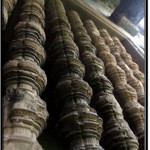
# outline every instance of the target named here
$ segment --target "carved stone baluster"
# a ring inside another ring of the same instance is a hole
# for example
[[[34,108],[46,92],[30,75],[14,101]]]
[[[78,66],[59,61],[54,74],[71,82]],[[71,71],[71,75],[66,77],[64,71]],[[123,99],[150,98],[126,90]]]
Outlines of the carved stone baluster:
[[[105,39],[106,44],[110,46],[115,44],[116,45],[119,47],[119,51],[120,55],[124,61],[129,67],[129,68],[133,70],[133,75],[139,80],[143,83],[144,86],[144,75],[140,70],[139,72],[139,67],[134,61],[133,63],[132,56],[128,53],[127,52],[125,48],[117,37],[114,37],[110,38],[112,37],[108,34],[107,30],[103,29],[101,29],[100,32],[101,32],[101,36]]]
[[[128,67],[122,58],[121,58],[119,50],[119,47],[115,45],[111,45],[113,46],[110,46],[111,53],[115,56],[118,66],[120,66],[125,72],[126,73],[127,83],[136,90],[138,98],[138,102],[144,106],[144,88],[142,82],[135,77],[132,70]]]
[[[82,63],[85,65],[85,79],[93,89],[93,97],[91,103],[91,104],[97,111],[99,115],[99,116],[103,118],[103,122],[104,131],[102,135],[101,143],[104,148],[109,149],[125,149],[128,147],[136,149],[138,149],[138,143],[136,138],[127,123],[123,118],[122,110],[120,106],[113,95],[113,88],[111,83],[104,74],[104,65],[101,59],[97,58],[95,54],[96,52],[96,48],[92,45],[91,40],[86,30],[90,31],[94,34],[89,34],[93,37],[95,37],[95,41],[92,41],[96,44],[99,40],[103,44],[105,43],[104,42],[101,38],[97,37],[99,36],[99,32],[97,32],[96,28],[92,30],[89,26],[88,22],[85,23],[86,29],[84,28],[81,20],[77,12],[73,11],[69,11],[68,16],[74,36],[76,42],[79,48]],[[124,133],[127,135],[125,140],[124,136]],[[110,137],[114,137],[115,138],[110,138]],[[115,144],[110,144],[113,143]]]
[[[64,7],[60,0],[52,0],[47,2],[47,25],[48,43],[52,43],[47,48],[49,56],[48,57],[49,60],[53,60],[53,77],[55,81],[55,87],[54,94],[56,105],[60,113],[59,118],[57,122],[56,128],[58,135],[65,144],[67,148],[71,150],[84,149],[90,149],[101,150],[102,148],[99,144],[99,140],[101,136],[102,130],[103,132],[102,125],[102,119],[98,117],[96,111],[89,106],[91,99],[92,94],[92,90],[88,84],[83,79],[85,71],[84,67],[79,58],[79,51],[76,45],[73,40],[74,37],[70,29],[70,25],[68,21]]]
[[[125,72],[127,80],[127,83],[135,89],[137,93],[138,98],[138,102],[144,106],[144,88],[142,82],[135,77],[132,70],[128,67],[124,61],[121,56],[122,53],[123,55],[122,51],[127,51],[125,50],[120,49],[117,45],[114,44],[113,40],[106,30],[105,29],[101,29],[100,31],[102,34],[102,35],[107,43],[112,43],[110,44],[109,45],[111,54],[113,54],[116,59],[117,63],[117,65],[121,67]],[[127,58],[130,63],[132,60],[132,59],[131,55],[128,54],[127,56],[130,56]]]
[[[106,47],[105,45],[100,42],[98,46],[96,45],[97,50],[98,52],[97,53],[98,57],[102,59],[105,65],[105,71],[107,76],[113,84],[114,88],[115,98],[116,96],[117,100],[121,106],[122,107],[125,118],[128,122],[132,130],[137,137],[140,145],[140,149],[142,149],[144,146],[144,107],[137,102],[138,99],[136,91],[128,84],[127,83],[126,75],[123,69],[120,68],[116,63],[115,57],[111,54],[110,49],[107,45]],[[101,30],[103,31],[101,32],[105,31],[106,34],[106,30]],[[109,46],[113,44],[112,43],[112,41],[111,43]]]
[[[9,17],[11,14],[18,0],[3,0],[2,3],[2,29],[4,30],[5,29],[8,22]]]
[[[125,48],[117,37],[112,37],[113,40],[116,46],[117,45],[118,46],[120,50],[120,54],[122,58],[130,68],[131,69],[133,70],[133,73],[135,77],[143,83],[143,87],[144,85],[144,74],[139,70],[139,66],[134,62],[133,62],[131,58],[130,61],[129,62],[128,57],[132,58],[130,56],[127,52]]]
[[[4,65],[3,70],[5,94],[3,100],[3,109],[4,115],[3,126],[4,130],[3,141],[4,141],[3,146],[4,150],[30,150],[41,150],[42,148],[38,142],[37,139],[39,135],[46,126],[46,121],[48,117],[48,113],[46,109],[46,104],[39,96],[43,92],[45,88],[47,83],[47,79],[45,73],[40,67],[45,63],[46,54],[42,46],[45,41],[45,35],[42,22],[44,22],[45,18],[43,14],[39,22],[36,20],[38,16],[35,17],[32,13],[32,9],[35,13],[39,11],[44,13],[43,9],[44,5],[44,0],[43,2],[39,0],[33,1],[26,0],[23,4],[21,13],[20,14],[20,22],[17,23],[14,29],[15,36],[9,46],[8,57],[10,60]],[[21,17],[23,13],[26,16]]]

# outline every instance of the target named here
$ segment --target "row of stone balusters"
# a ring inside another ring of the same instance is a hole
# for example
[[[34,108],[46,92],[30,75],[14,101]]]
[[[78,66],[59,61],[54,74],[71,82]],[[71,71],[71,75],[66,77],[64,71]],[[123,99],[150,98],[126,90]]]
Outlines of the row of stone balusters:
[[[85,23],[86,29],[84,27],[82,22],[79,16],[75,11],[70,11],[72,12],[68,12],[68,16],[76,42],[79,47],[79,49],[81,56],[81,60],[85,66],[85,78],[93,89],[93,98],[91,104],[97,111],[99,115],[103,118],[103,125],[104,131],[102,135],[102,140],[100,141],[103,147],[107,149],[138,149],[138,143],[136,138],[127,123],[123,118],[122,110],[120,106],[116,100],[113,94],[113,88],[111,83],[104,74],[104,65],[101,59],[97,58],[95,54],[96,49],[95,48],[91,43],[91,39],[88,35],[86,30],[91,30],[90,25],[89,27],[88,21]],[[100,34],[99,33],[99,32],[93,30],[92,32]]]
[[[135,77],[133,73],[133,72],[124,61],[121,56],[126,56],[124,55],[129,56],[125,58],[130,62],[132,62],[132,58],[131,55],[125,52],[122,52],[120,48],[119,49],[118,45],[114,44],[113,40],[109,34],[108,34],[107,30],[103,29],[101,29],[100,32],[101,35],[108,44],[109,45],[111,54],[114,56],[117,62],[117,65],[121,67],[120,68],[124,70],[125,72],[126,77],[127,79],[127,83],[136,90],[138,98],[138,102],[144,106],[144,88],[142,82]]]
[[[88,27],[88,31],[92,39],[93,43],[97,49],[97,54],[99,58],[101,58],[104,63],[105,67],[105,71],[108,78],[110,79],[114,86],[114,90],[115,96],[117,99],[123,110],[123,115],[124,113],[125,118],[129,124],[132,130],[138,138],[140,144],[141,150],[144,146],[144,115],[144,107],[137,102],[137,95],[135,89],[134,89],[128,84],[127,83],[125,72],[118,66],[115,57],[110,53],[110,49],[109,46],[105,44],[102,37],[98,33],[94,34],[97,29],[95,25],[92,25],[94,23],[91,23],[91,30]]]
[[[106,70],[107,68],[106,73],[109,78],[112,82],[115,88],[114,92],[116,97],[124,111],[124,115],[130,126],[133,131],[138,138],[139,143],[140,145],[140,149],[144,149],[144,108],[141,104],[145,105],[144,104],[144,90],[141,83],[134,77],[132,72],[127,66],[121,58],[119,54],[120,52],[119,48],[117,46],[113,46],[113,41],[107,31],[102,29],[101,28],[100,33],[104,38],[107,44],[109,43],[110,48],[109,51],[105,52],[105,55],[100,49],[99,53],[99,57],[103,59],[104,59],[104,54],[106,58],[105,57]],[[110,59],[108,53],[112,55],[115,59],[116,56],[117,63],[118,64],[107,61],[106,60]],[[128,60],[130,61],[129,58],[128,56]],[[126,83],[130,83],[130,85],[128,84]],[[138,89],[139,87],[140,91]]]
[[[102,149],[99,143],[102,131],[102,119],[98,117],[98,116],[95,110],[89,106],[91,99],[92,94],[92,90],[88,83],[83,80],[85,69],[83,65],[79,59],[79,52],[78,48],[74,42],[70,27],[63,4],[60,0],[52,0],[48,1],[46,11],[47,9],[47,17],[48,21],[47,26],[47,33],[52,36],[49,36],[50,43],[51,43],[49,52],[49,57],[52,57],[54,63],[53,66],[53,73],[55,77],[56,84],[54,92],[55,101],[60,114],[57,121],[56,128],[58,135],[68,148],[66,149],[75,150],[84,149],[100,150]]]
[[[18,0],[2,0],[2,29],[4,30],[6,27],[9,17],[10,16],[12,12],[15,7],[16,4]]]
[[[144,74],[139,70],[139,66],[134,62],[133,63],[132,58],[130,54],[128,54],[125,48],[118,38],[116,37],[112,37],[114,44],[118,46],[120,51],[119,50],[120,54],[120,55],[124,61],[130,68],[131,69],[133,70],[133,73],[135,77],[143,83],[143,87],[144,85]]]
[[[46,126],[46,120],[48,116],[48,113],[46,109],[46,103],[38,96],[43,92],[45,88],[47,83],[47,79],[45,73],[41,68],[44,63],[46,58],[46,54],[44,50],[43,45],[45,41],[44,24],[45,17],[44,12],[44,0],[24,0],[21,12],[20,13],[20,19],[14,28],[15,36],[9,46],[8,55],[9,61],[4,65],[3,70],[4,81],[5,93],[3,105],[4,117],[3,125],[4,131],[3,139],[4,141],[4,150],[30,150],[41,150],[42,148],[38,142],[37,143],[37,138],[42,131]],[[42,13],[42,17],[38,15]]]

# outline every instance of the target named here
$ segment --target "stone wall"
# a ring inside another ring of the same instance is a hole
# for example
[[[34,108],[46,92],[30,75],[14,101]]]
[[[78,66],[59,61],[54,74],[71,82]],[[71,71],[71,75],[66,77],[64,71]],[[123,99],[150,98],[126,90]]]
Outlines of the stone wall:
[[[120,3],[120,0],[106,0],[108,1],[102,0],[83,0],[83,1],[96,10],[106,16],[110,16],[111,14]]]

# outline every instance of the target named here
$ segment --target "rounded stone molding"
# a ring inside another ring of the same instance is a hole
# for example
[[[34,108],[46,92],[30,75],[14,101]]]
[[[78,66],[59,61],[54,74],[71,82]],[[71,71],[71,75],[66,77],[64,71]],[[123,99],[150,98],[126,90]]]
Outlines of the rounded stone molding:
[[[68,28],[68,29],[71,29],[70,25],[67,18],[64,18],[54,17],[49,20],[47,22],[48,25],[47,25],[46,29],[50,29],[50,31],[53,27],[61,25]],[[71,31],[72,30],[70,30],[70,31]]]
[[[22,7],[22,11],[20,15],[20,20],[21,22],[25,21],[28,22],[32,21],[38,23],[36,24],[40,24],[44,29],[45,25],[45,14],[43,9],[40,5],[39,3],[35,2],[31,3],[27,2],[25,2]]]
[[[78,30],[73,30],[75,31],[74,34],[75,39],[74,37],[76,43],[78,40],[81,41],[79,40],[83,41],[87,41],[91,42],[91,38],[90,37],[87,33],[81,32],[75,32]]]
[[[101,144],[105,145],[105,148],[110,149],[128,149],[130,147],[132,149],[137,150],[139,149],[139,145],[136,138],[131,130],[129,130],[129,125],[122,119],[118,119],[117,121],[115,120],[110,120],[110,121],[105,124],[108,124],[104,127],[104,131],[105,130],[107,131],[102,135]],[[126,142],[122,142],[124,141],[125,138],[126,140]],[[115,142],[112,141],[114,140]]]
[[[110,45],[109,48],[110,48],[110,52],[115,56],[115,55],[120,54],[120,48],[116,45]]]
[[[81,33],[87,33],[86,29],[81,26],[77,25],[75,25],[70,28],[74,31],[78,31],[81,35]],[[78,34],[77,33],[77,35],[78,35]]]
[[[45,18],[45,14],[43,8],[39,5],[40,4],[36,2],[36,1],[32,3],[27,1],[27,2],[23,4],[22,9],[23,12],[26,12],[28,10],[33,10],[39,13],[40,15],[41,13],[43,20]]]
[[[48,1],[47,3],[48,7],[47,5],[48,9],[47,7],[48,11],[48,13],[51,15],[48,15],[48,19],[51,20],[53,18],[57,18],[55,17],[60,18],[65,18],[66,21],[67,19],[65,9],[63,5],[60,1],[56,0],[54,1]]]
[[[101,74],[97,74],[93,75],[92,73],[91,78],[88,78],[87,80],[90,85],[92,88],[95,94],[99,93],[97,94],[102,95],[105,93],[110,93],[110,94],[112,93],[114,88],[113,87],[111,82],[110,81],[105,75]]]
[[[69,37],[68,36],[73,39],[74,39],[74,38],[73,34],[67,26],[63,25],[59,24],[61,25],[54,25],[56,26],[52,28],[50,32],[52,37],[54,37],[52,38],[59,36],[57,35],[64,37],[65,40],[65,37]]]
[[[54,74],[55,74],[54,76],[56,77],[57,81],[63,79],[65,80],[67,77],[75,77],[79,78],[77,77],[83,78],[84,76],[85,71],[85,67],[83,65],[80,60],[70,57],[64,58],[61,57],[59,58],[55,61],[54,68]]]
[[[112,64],[117,65],[117,64],[116,60],[114,56],[109,53],[111,52],[106,51],[105,53],[104,51],[100,52],[98,51],[97,53],[98,57],[102,58],[103,61],[106,67],[108,64]]]
[[[81,40],[79,44],[78,42],[78,46],[81,50],[82,48],[82,53],[80,53],[81,56],[86,54],[87,52],[87,54],[90,53],[92,55],[91,53],[95,54],[96,53],[96,49],[92,44],[85,40]]]
[[[139,70],[139,67],[136,63],[132,62],[126,62],[129,67],[134,71],[135,69],[135,71]]]
[[[66,38],[64,39],[61,37],[57,36],[57,40],[56,38],[55,41],[53,41],[50,47],[50,51],[49,49],[48,53],[51,53],[53,59],[55,60],[61,57],[72,57],[77,59],[79,56],[79,50],[75,43],[69,38],[67,40]]]
[[[102,74],[104,74],[105,70],[104,69],[104,65],[103,61],[95,56],[95,54],[89,53],[86,52],[85,54],[83,51],[83,57],[80,59],[85,63],[83,64],[87,67],[86,71],[90,73],[86,73],[89,74],[90,74],[94,71],[97,72],[97,71]],[[87,50],[88,52],[88,49]]]
[[[75,11],[70,11],[67,15],[70,21],[71,19],[73,25],[74,24],[78,24],[79,26],[83,26],[83,24],[77,12]]]
[[[126,84],[127,83],[126,76],[124,70],[123,70],[117,65],[109,64],[104,67],[106,67],[105,71],[106,69],[106,74],[109,79],[110,79],[112,83],[115,87],[119,85]]]
[[[2,4],[2,29],[5,30],[9,17],[11,14],[17,2],[17,0],[4,0]]]
[[[134,102],[137,102],[137,94],[134,88],[133,88],[128,84],[123,84],[125,85],[116,86],[114,90],[115,95],[120,104],[121,104],[122,108],[124,108],[124,105],[127,104]],[[122,101],[122,99],[126,99],[126,101]]]
[[[46,0],[26,0],[25,4],[28,3],[34,4],[32,3],[36,4],[34,3],[39,4],[44,10],[45,1]]]
[[[42,46],[35,40],[31,38],[20,38],[22,39],[18,39],[14,40],[10,43],[9,50],[8,54],[10,59],[16,59],[14,58],[18,59],[17,58],[23,59],[23,58],[35,61],[39,66],[43,66],[45,62],[46,58],[46,53],[43,46]]]
[[[77,141],[78,137],[80,139],[83,139],[80,137],[84,137],[86,139],[89,137],[94,138],[98,140],[100,139],[100,136],[103,130],[102,127],[103,122],[101,118],[99,118],[95,110],[90,108],[91,107],[81,107],[79,106],[73,109],[69,109],[71,110],[66,113],[61,113],[59,121],[57,125],[56,124],[56,128],[59,134],[59,136],[64,137],[68,139],[67,141],[70,142]],[[91,142],[88,144],[92,144],[92,140]],[[97,143],[98,145],[96,146],[99,146],[99,144]],[[82,146],[81,142],[79,145],[81,144]],[[86,146],[86,143],[85,144]]]
[[[98,44],[95,44],[96,49],[97,47],[97,52],[101,57],[101,53],[105,52],[109,52],[110,54],[110,50],[109,46],[104,43],[97,43]]]
[[[141,72],[137,70],[136,69],[133,73],[136,78],[140,80],[143,84],[144,86],[144,74]]]
[[[96,47],[98,46],[96,45],[100,45],[105,44],[105,42],[101,36],[97,36],[89,34],[92,40],[92,42],[95,46]]]
[[[38,24],[36,22],[30,21],[29,22],[23,21],[24,22],[19,22],[15,27],[14,29],[15,33],[15,37],[16,39],[30,37],[28,38],[32,38],[38,41],[39,43],[39,44],[43,45],[44,44],[46,39],[44,29]]]
[[[23,21],[30,22],[30,21],[35,22],[35,23],[40,25],[40,27],[41,25],[43,29],[45,26],[45,21],[40,13],[33,10],[27,10],[23,12],[20,14],[20,21],[23,22]]]
[[[120,55],[123,59],[125,62],[132,62],[132,56],[130,54],[126,53],[120,53]]]
[[[6,63],[3,68],[4,83],[4,87],[6,88],[12,85],[17,85],[21,84],[28,85],[23,87],[28,89],[28,86],[31,86],[33,89],[37,91],[37,93],[41,94],[45,88],[45,87],[47,83],[47,79],[44,71],[34,62],[28,60],[22,59],[11,60]]]
[[[104,92],[106,93],[100,94],[98,93],[94,95],[92,101],[91,105],[98,111],[98,115],[99,113],[103,119],[104,122],[107,122],[109,120],[115,120],[117,121],[119,119],[123,119],[124,117],[122,111],[122,109],[116,99],[113,94],[109,93],[108,93]]]
[[[91,100],[92,94],[93,94],[92,91],[91,87],[89,86],[87,82],[84,81],[80,78],[69,78],[71,79],[67,79],[59,82],[56,87],[55,90],[55,95],[58,100],[59,100],[58,103],[61,103],[59,104],[66,102],[66,101],[70,101],[70,99],[84,99],[89,104]]]
[[[73,42],[72,38],[68,36],[65,36],[65,39],[64,36],[58,35],[57,35],[54,41],[53,40],[50,46],[52,47],[50,48],[55,50],[55,46],[57,49],[57,46],[62,45],[62,49],[63,48],[70,46],[74,49],[78,49],[77,45]]]
[[[2,9],[2,29],[4,30],[7,24],[8,20],[8,12],[4,6]]]
[[[15,89],[13,88],[9,88],[11,89],[7,90],[3,99],[4,101],[9,103],[9,105],[7,106],[11,112],[11,115],[9,115],[10,122],[14,124],[23,123],[27,125],[32,126],[34,127],[36,132],[34,133],[38,136],[46,126],[46,121],[48,117],[48,113],[46,109],[46,104],[39,96],[32,92],[24,89],[19,88]],[[6,126],[7,128],[7,123]],[[31,130],[31,127],[30,128]]]
[[[100,38],[100,34],[93,21],[91,20],[87,20],[85,21],[84,22],[84,26],[88,32],[91,37],[92,35],[94,41],[96,37],[97,39],[99,36],[99,39],[101,39],[103,38]]]
[[[101,36],[104,38],[106,44],[110,45],[108,46],[114,45],[113,39],[111,37],[108,33],[106,29],[100,29],[99,31]]]
[[[114,44],[118,46],[120,49],[121,54],[122,53],[126,53],[126,49],[125,48],[117,37],[112,37]]]

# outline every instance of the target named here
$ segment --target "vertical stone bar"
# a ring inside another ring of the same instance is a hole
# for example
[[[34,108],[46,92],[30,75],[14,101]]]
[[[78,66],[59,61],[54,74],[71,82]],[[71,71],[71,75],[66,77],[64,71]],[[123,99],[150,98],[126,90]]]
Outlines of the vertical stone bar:
[[[18,0],[2,0],[2,29],[4,30],[6,27],[9,17],[11,14]]]
[[[132,58],[131,55],[127,54],[126,52],[124,53],[121,51],[123,50],[118,47],[118,46],[114,44],[113,40],[106,30],[105,29],[101,29],[100,31],[102,38],[103,36],[107,44],[109,45],[111,54],[116,58],[117,64],[122,69],[126,72],[125,73],[127,79],[127,83],[136,90],[138,98],[138,102],[144,106],[144,88],[142,82],[135,77],[132,70],[128,67],[122,58],[121,55],[124,56],[124,55],[129,57],[125,58],[127,62],[132,62]]]
[[[138,143],[136,138],[127,123],[123,118],[122,110],[120,106],[117,102],[113,94],[113,88],[111,83],[104,74],[104,65],[101,59],[97,58],[95,54],[96,50],[94,46],[92,45],[91,40],[86,30],[90,30],[89,25],[88,27],[88,22],[85,23],[86,29],[84,28],[81,20],[78,14],[74,11],[68,11],[68,16],[76,42],[79,47],[80,55],[81,60],[85,66],[85,80],[89,83],[93,90],[93,97],[91,103],[91,104],[97,111],[99,115],[103,118],[103,122],[104,132],[103,132],[101,141],[100,141],[102,145],[105,149],[125,149],[129,148],[138,149]],[[96,29],[91,32],[96,35],[99,35],[99,31],[98,33]],[[97,36],[96,41],[100,40],[103,44],[105,42]],[[128,136],[124,137],[124,133]]]
[[[116,37],[112,37],[112,38],[114,42],[114,44],[118,46],[120,50],[120,54],[125,63],[126,63],[133,72],[134,76],[139,80],[142,82],[142,83],[144,87],[144,74],[139,70],[139,66],[134,62],[132,60],[130,56],[127,52],[125,48],[118,38]]]
[[[80,149],[85,150],[85,149],[100,150],[102,149],[99,143],[102,131],[102,119],[98,117],[98,116],[95,110],[89,106],[91,99],[92,94],[92,90],[88,83],[83,80],[85,70],[83,65],[79,59],[79,51],[76,45],[73,40],[73,35],[70,29],[70,25],[68,21],[64,7],[60,0],[52,0],[47,2],[47,29],[48,39],[47,43],[51,43],[48,53],[49,54],[48,58],[53,60],[53,77],[55,80],[55,84],[56,84],[54,92],[56,104],[60,113],[58,121],[56,127],[58,134],[61,138],[62,142],[66,144],[67,149],[74,150]]]
[[[48,113],[46,109],[46,104],[39,96],[43,92],[45,88],[47,83],[47,79],[45,73],[40,67],[45,63],[46,54],[42,45],[43,45],[45,41],[44,24],[43,25],[45,17],[43,9],[44,7],[44,1],[39,0],[33,1],[28,0],[24,0],[22,8],[20,15],[20,19],[14,28],[15,36],[9,46],[8,56],[9,60],[4,66],[3,69],[4,82],[5,94],[3,100],[3,113],[4,111],[3,124],[4,133],[3,138],[3,146],[4,150],[30,150],[41,150],[42,148],[38,142],[37,138],[42,131],[46,126],[46,120],[48,116]],[[43,14],[42,17],[37,13]]]
[[[109,46],[100,41],[96,43],[96,41],[98,38],[93,35],[92,38],[94,42],[93,42],[95,46],[97,49],[97,56],[103,60],[105,67],[105,71],[107,76],[110,80],[112,83],[114,87],[114,91],[115,95],[116,98],[123,110],[123,115],[124,113],[125,118],[129,124],[130,127],[134,133],[138,138],[138,140],[140,144],[140,149],[143,149],[144,147],[144,107],[137,102],[137,94],[135,90],[128,84],[127,83],[126,76],[124,70],[121,69],[117,64],[115,57],[111,54]],[[113,42],[110,38],[110,46]],[[109,45],[109,40],[105,40]],[[100,39],[103,38],[99,35],[99,39]]]

